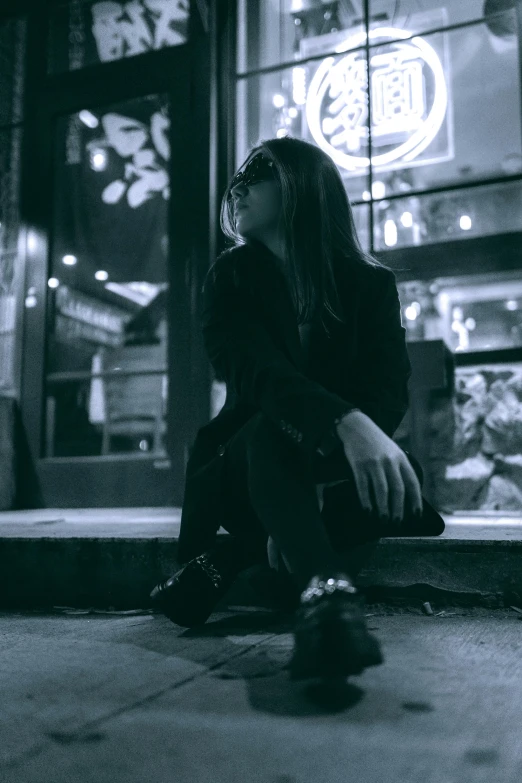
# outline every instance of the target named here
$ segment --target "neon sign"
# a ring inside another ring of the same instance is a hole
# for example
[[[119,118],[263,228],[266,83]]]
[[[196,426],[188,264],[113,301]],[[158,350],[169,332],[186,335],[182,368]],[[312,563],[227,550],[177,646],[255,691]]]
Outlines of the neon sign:
[[[442,64],[435,50],[422,38],[399,29],[383,27],[369,32],[370,39],[384,39],[378,51],[370,57],[372,132],[372,147],[383,150],[372,155],[372,166],[388,166],[398,161],[413,161],[433,140],[443,124],[448,108],[448,93]],[[307,94],[305,112],[309,130],[315,142],[342,168],[354,172],[369,165],[369,158],[361,153],[368,140],[368,82],[365,50],[357,50],[337,60],[332,56],[324,59],[311,80]],[[367,33],[363,31],[337,47],[336,52],[341,53],[365,43]]]

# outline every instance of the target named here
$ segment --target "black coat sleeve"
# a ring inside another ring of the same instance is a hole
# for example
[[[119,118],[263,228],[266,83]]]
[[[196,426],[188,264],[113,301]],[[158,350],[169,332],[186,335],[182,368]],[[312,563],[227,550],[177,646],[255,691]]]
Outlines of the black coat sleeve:
[[[259,409],[292,441],[309,456],[315,452],[324,434],[344,414],[357,405],[331,392],[299,371],[274,342],[258,313],[255,300],[248,288],[239,286],[234,266],[234,253],[229,251],[221,255],[209,270],[203,288],[202,332],[206,351],[217,377],[233,388],[242,401]]]
[[[391,438],[407,412],[409,405],[409,381],[412,371],[406,343],[406,329],[402,324],[400,302],[394,273],[383,267],[374,270],[379,276],[379,283],[376,287],[374,297],[365,307],[366,313],[360,328],[361,354],[363,360],[362,369],[358,372],[356,397],[360,408]]]

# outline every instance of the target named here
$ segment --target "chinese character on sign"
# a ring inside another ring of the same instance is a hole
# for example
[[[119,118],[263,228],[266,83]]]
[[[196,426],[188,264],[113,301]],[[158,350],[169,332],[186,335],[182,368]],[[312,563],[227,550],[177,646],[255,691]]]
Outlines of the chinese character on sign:
[[[331,116],[325,118],[323,122],[323,132],[330,137],[331,144],[337,147],[345,145],[349,151],[358,152],[361,146],[361,139],[366,139],[368,135],[367,123],[368,117],[367,84],[366,61],[356,55],[346,57],[330,69],[330,89],[328,95],[333,99],[327,110]]]
[[[423,74],[423,63],[417,51],[406,50],[398,52],[390,52],[376,56],[371,59],[372,73],[372,119],[374,136],[378,137],[412,131],[420,127],[426,112],[426,107]]]
[[[448,93],[442,64],[434,48],[418,35],[411,39],[407,31],[386,28],[371,31],[370,36],[375,39],[390,38],[389,45],[383,40],[377,52],[370,56],[372,147],[372,162],[374,166],[399,165],[399,161],[413,161],[433,140],[443,125],[448,107]],[[320,63],[311,80],[306,99],[306,118],[309,131],[315,142],[346,170],[354,172],[369,165],[367,153],[369,131],[368,112],[368,71],[365,50],[359,49],[338,57],[328,57]],[[344,52],[363,42],[350,40],[345,43]]]
[[[186,30],[189,13],[189,0],[131,0],[125,3],[116,2],[112,0],[103,0],[92,5],[91,9],[93,24],[92,30],[96,43],[99,58],[103,62],[120,59],[124,57],[138,54],[154,49],[182,44],[187,40]]]
[[[169,177],[162,160],[167,161],[170,156],[168,137],[169,119],[162,111],[156,111],[151,118],[150,130],[143,122],[115,113],[108,113],[100,119],[105,132],[105,138],[101,143],[111,147],[123,158],[131,158],[125,165],[124,179],[117,179],[105,187],[102,193],[102,199],[105,203],[112,204],[119,202],[126,191],[129,207],[136,208],[153,197],[157,193],[161,193],[164,199],[169,198]],[[151,141],[152,147],[146,146]],[[99,139],[95,144],[100,145]]]

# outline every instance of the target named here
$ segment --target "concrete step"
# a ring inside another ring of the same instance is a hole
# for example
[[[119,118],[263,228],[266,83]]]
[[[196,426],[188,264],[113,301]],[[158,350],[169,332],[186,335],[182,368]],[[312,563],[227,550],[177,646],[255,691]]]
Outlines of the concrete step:
[[[0,608],[43,608],[57,606],[133,609],[151,607],[149,593],[156,583],[179,569],[176,559],[181,509],[177,508],[122,508],[118,509],[46,509],[0,513]],[[441,537],[384,538],[358,579],[368,601],[408,601],[429,600],[442,603],[496,606],[522,605],[522,519],[519,515],[467,513],[458,516],[443,515],[447,529]],[[252,585],[251,572],[243,573],[219,605],[266,605],[265,599]],[[229,535],[220,529],[219,535]]]

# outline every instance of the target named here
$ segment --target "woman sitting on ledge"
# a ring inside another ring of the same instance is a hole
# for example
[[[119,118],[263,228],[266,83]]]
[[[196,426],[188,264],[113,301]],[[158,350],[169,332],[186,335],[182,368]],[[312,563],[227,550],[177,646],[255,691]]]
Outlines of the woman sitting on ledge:
[[[357,238],[352,212],[340,174],[328,155],[312,144],[288,137],[266,140],[254,148],[223,194],[221,227],[235,245],[221,254],[210,268],[203,286],[203,333],[206,350],[217,378],[226,382],[227,400],[217,416],[199,430],[188,460],[179,543],[180,572],[155,587],[151,595],[171,621],[186,627],[204,623],[242,570],[268,559],[295,589],[295,643],[290,668],[292,678],[357,674],[383,660],[377,639],[367,631],[355,578],[383,535],[439,535],[445,528],[441,517],[421,495],[422,472],[418,462],[391,439],[409,407],[408,384],[411,372],[394,271],[363,251]],[[216,534],[221,526],[231,534],[218,542]]]

